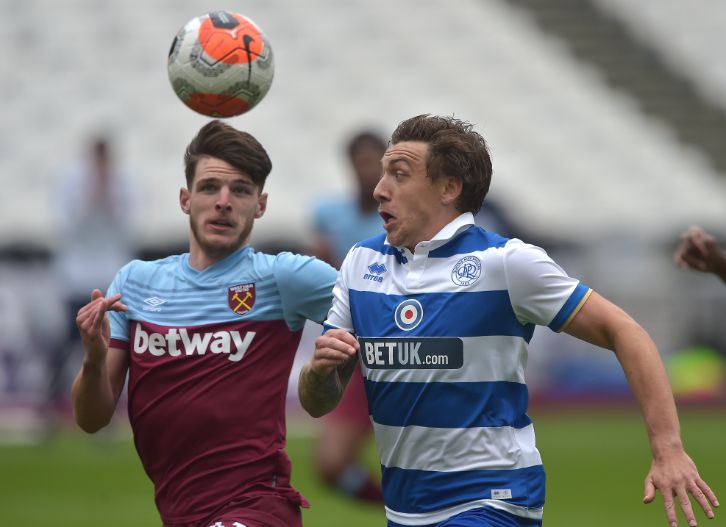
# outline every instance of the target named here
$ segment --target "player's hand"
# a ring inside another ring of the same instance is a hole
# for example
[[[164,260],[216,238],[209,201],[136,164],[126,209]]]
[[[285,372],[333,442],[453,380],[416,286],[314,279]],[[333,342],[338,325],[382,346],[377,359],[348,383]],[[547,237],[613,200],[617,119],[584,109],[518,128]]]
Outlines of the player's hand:
[[[320,376],[326,376],[335,368],[345,363],[356,356],[359,348],[359,344],[356,338],[350,333],[341,329],[331,329],[316,339],[315,344],[315,350],[309,365],[311,370]]]
[[[680,268],[689,268],[703,272],[707,272],[716,273],[719,268],[723,263],[724,256],[722,255],[715,238],[699,227],[693,226],[681,235],[680,239],[673,256],[674,261]]]
[[[105,359],[110,340],[110,328],[106,312],[110,310],[117,311],[127,311],[127,306],[119,301],[122,295],[118,294],[105,298],[100,290],[96,289],[91,293],[91,301],[79,310],[76,319],[76,323],[79,329],[85,355],[85,359],[96,364],[102,363]]]
[[[644,503],[650,503],[655,499],[656,489],[660,491],[664,501],[664,505],[670,527],[677,526],[676,506],[679,505],[690,527],[697,525],[689,495],[693,497],[703,510],[709,519],[715,517],[711,506],[718,507],[719,503],[717,497],[706,483],[700,477],[695,464],[684,450],[680,449],[665,457],[654,459],[645,481]]]

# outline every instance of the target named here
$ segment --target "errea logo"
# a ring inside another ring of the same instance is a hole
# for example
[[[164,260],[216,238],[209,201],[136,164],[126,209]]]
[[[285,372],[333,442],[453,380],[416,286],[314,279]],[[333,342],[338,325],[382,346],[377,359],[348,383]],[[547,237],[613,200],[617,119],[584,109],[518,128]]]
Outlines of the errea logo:
[[[379,283],[383,281],[383,275],[387,270],[384,264],[375,262],[367,267],[369,272],[364,274],[363,279],[368,280],[379,282]]]
[[[155,296],[145,299],[143,302],[148,305],[142,307],[143,310],[147,311],[160,312],[161,310],[160,306],[166,302],[166,300],[161,299]]]

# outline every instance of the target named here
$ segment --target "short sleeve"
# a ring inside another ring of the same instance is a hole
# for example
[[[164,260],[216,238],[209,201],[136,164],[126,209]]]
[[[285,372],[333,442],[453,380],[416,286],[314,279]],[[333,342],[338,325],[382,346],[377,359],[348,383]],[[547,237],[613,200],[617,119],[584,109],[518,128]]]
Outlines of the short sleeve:
[[[110,326],[111,347],[124,348],[128,348],[129,334],[129,322],[127,312],[108,311]],[[107,297],[120,293],[122,294],[121,301],[124,304],[124,286],[128,277],[133,262],[130,262],[117,273],[106,292]]]
[[[539,247],[522,243],[516,240],[507,248],[504,259],[504,270],[511,303],[518,320],[523,324],[529,323],[548,326],[554,331],[561,331],[580,309],[591,292],[590,288],[576,279],[571,277]]]
[[[302,329],[307,319],[320,324],[324,320],[332,302],[332,293],[337,274],[336,270],[325,262],[312,257],[283,252],[275,256],[274,272],[280,294],[285,322],[291,330],[296,331]]]
[[[350,266],[350,256],[354,249],[352,249],[348,254],[341,265],[341,269],[338,275],[333,292],[333,299],[332,306],[323,325],[325,330],[336,328],[340,328],[353,333],[354,331],[350,309],[349,290],[346,278],[348,270]]]

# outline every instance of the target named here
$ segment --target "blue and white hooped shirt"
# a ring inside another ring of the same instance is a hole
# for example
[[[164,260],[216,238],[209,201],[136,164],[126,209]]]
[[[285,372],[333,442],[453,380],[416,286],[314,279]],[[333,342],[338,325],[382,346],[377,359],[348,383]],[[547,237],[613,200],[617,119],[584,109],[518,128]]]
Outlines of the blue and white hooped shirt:
[[[575,316],[592,290],[567,274],[540,248],[475,227],[472,214],[464,213],[441,230],[432,240],[419,243],[414,253],[388,244],[384,234],[358,243],[349,252],[337,277],[333,305],[324,326],[346,329],[359,337],[362,370],[382,469],[382,482],[388,520],[403,525],[430,525],[470,509],[489,506],[523,517],[541,519],[545,496],[545,476],[531,421],[527,414],[528,394],[524,376],[528,345],[537,324],[559,331]]]

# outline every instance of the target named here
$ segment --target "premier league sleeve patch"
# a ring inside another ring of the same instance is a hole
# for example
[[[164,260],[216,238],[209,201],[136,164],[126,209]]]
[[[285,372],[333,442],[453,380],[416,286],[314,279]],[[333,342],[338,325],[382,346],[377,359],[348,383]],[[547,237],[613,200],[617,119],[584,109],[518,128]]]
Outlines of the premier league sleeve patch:
[[[249,283],[245,284],[239,284],[228,288],[228,305],[233,312],[239,315],[243,315],[251,311],[254,305],[256,297],[255,290],[255,283]]]

